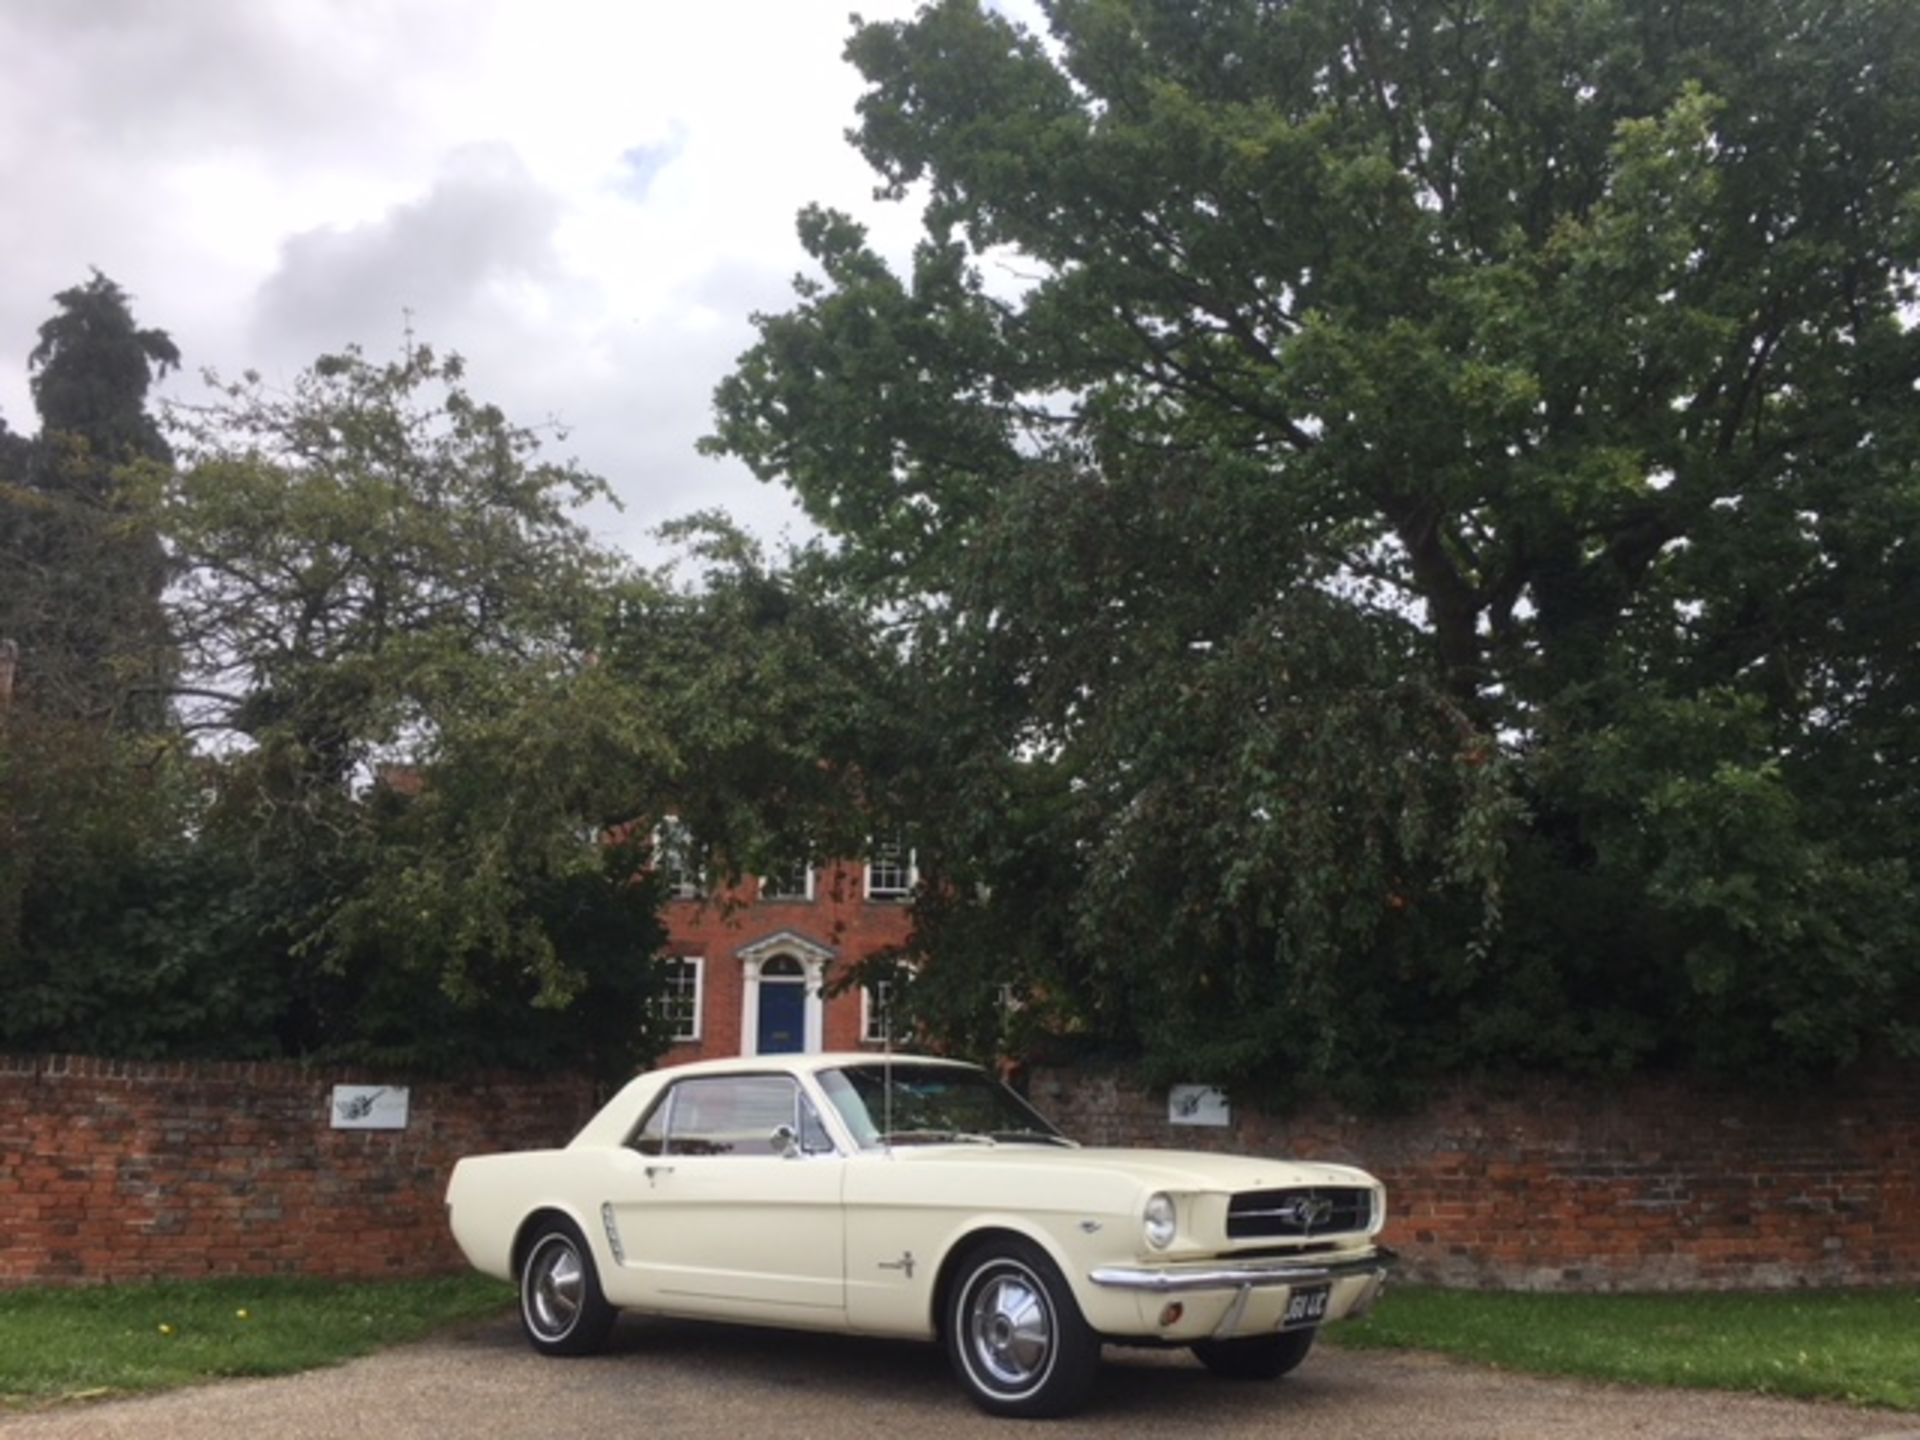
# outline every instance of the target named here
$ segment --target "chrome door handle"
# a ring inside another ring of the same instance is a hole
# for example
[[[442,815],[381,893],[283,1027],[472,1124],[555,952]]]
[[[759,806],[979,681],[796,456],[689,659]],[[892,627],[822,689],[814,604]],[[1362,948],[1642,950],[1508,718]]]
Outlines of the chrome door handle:
[[[644,1167],[643,1172],[651,1183],[659,1175],[672,1174],[675,1167],[663,1165],[648,1165]]]

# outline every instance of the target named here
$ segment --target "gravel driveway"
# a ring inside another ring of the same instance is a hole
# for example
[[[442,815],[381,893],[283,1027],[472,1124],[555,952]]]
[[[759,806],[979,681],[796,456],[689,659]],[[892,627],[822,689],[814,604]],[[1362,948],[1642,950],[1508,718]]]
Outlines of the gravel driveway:
[[[1509,1376],[1429,1356],[1323,1349],[1284,1382],[1235,1384],[1214,1379],[1182,1353],[1112,1351],[1094,1405],[1073,1421],[1033,1424],[990,1420],[965,1401],[935,1347],[630,1319],[622,1320],[609,1354],[588,1360],[544,1361],[527,1350],[512,1319],[490,1321],[337,1368],[276,1380],[230,1382],[140,1399],[20,1416],[0,1422],[3,1440],[104,1437],[145,1440],[334,1437],[574,1440],[578,1437],[709,1437],[713,1440],[846,1440],[864,1436],[926,1440],[1152,1436],[1311,1436],[1315,1440],[1480,1440],[1633,1437],[1637,1440],[1805,1440],[1873,1436],[1920,1440],[1920,1418],[1820,1404],[1692,1392],[1630,1389]]]

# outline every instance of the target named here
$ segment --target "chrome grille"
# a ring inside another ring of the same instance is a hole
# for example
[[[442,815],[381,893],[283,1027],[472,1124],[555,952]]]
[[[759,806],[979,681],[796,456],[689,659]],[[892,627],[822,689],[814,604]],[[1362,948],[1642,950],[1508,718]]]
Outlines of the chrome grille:
[[[1366,1230],[1372,1219],[1372,1190],[1366,1187],[1320,1186],[1239,1193],[1230,1200],[1226,1229],[1229,1238],[1298,1237]]]

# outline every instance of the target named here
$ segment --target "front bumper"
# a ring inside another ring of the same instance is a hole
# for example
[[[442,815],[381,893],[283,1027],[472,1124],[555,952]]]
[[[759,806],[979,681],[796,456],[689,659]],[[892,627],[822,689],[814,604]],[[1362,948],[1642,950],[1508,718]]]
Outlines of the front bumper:
[[[1096,1285],[1166,1294],[1197,1291],[1315,1284],[1353,1276],[1375,1274],[1382,1278],[1398,1259],[1394,1251],[1379,1245],[1359,1255],[1327,1260],[1317,1256],[1265,1258],[1236,1263],[1177,1263],[1155,1266],[1108,1265],[1094,1270],[1089,1277]]]
[[[1194,1304],[1165,1307],[1153,1318],[1158,1322],[1141,1326],[1170,1341],[1196,1338],[1223,1339],[1273,1329],[1295,1287],[1327,1285],[1332,1296],[1326,1319],[1357,1318],[1371,1308],[1398,1256],[1382,1246],[1330,1256],[1270,1257],[1240,1261],[1177,1262],[1159,1265],[1112,1265],[1095,1268],[1088,1277],[1098,1288],[1131,1293],[1141,1302],[1140,1321],[1147,1322],[1149,1298],[1191,1296]],[[1160,1318],[1170,1312],[1180,1312],[1173,1322]]]

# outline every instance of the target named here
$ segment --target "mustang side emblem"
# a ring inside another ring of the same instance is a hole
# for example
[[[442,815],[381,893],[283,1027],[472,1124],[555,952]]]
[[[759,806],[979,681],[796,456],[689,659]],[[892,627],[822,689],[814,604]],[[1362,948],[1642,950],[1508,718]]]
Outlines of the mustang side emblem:
[[[916,1262],[911,1250],[904,1252],[900,1260],[891,1262],[879,1262],[878,1268],[903,1271],[906,1279],[912,1279]]]
[[[1333,1209],[1333,1202],[1325,1197],[1313,1196],[1300,1196],[1289,1200],[1279,1209],[1280,1216],[1288,1222],[1310,1230],[1329,1219]]]

